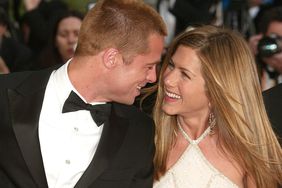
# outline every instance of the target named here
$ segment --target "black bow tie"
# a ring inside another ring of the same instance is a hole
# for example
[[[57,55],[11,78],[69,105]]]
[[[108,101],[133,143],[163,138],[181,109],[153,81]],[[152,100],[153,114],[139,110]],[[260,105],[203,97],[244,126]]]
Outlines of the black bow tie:
[[[99,126],[105,122],[108,119],[111,112],[111,105],[110,103],[94,105],[88,104],[83,101],[75,92],[71,91],[70,95],[69,96],[66,100],[63,107],[62,113],[72,112],[75,111],[82,110],[86,110],[90,111],[91,115],[97,126]]]

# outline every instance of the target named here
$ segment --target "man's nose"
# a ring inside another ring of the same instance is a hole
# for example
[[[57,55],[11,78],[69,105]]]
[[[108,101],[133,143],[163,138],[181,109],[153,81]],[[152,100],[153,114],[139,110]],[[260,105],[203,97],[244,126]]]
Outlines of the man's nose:
[[[151,70],[149,72],[147,76],[147,79],[149,83],[153,83],[156,82],[157,78],[156,69],[154,65],[154,68]]]

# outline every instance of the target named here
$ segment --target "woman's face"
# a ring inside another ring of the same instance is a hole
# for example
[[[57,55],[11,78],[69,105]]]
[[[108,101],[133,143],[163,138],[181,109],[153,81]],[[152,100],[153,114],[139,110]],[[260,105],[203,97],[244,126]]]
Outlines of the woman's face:
[[[200,113],[205,114],[209,109],[208,105],[209,101],[206,95],[205,86],[205,82],[202,75],[201,70],[201,66],[200,61],[197,56],[195,51],[188,47],[183,46],[179,46],[174,54],[171,59],[170,63],[166,69],[164,73],[164,97],[163,104],[162,108],[164,112],[170,115],[182,115],[195,116]]]
[[[72,57],[73,57],[74,52],[78,38],[79,31],[81,24],[81,22],[83,21],[76,17],[67,17],[60,21],[57,32],[56,37],[55,44],[64,62],[61,63],[63,63],[65,62]]]

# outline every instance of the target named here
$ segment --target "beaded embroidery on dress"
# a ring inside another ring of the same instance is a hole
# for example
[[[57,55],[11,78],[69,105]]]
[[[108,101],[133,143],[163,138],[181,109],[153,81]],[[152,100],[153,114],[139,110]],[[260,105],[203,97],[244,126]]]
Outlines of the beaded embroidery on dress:
[[[161,177],[160,181],[155,182],[153,188],[240,188],[230,180],[210,164],[203,154],[198,145],[199,142],[205,138],[210,132],[210,127],[196,140],[190,139],[188,135],[184,131],[179,124],[179,128],[185,139],[189,141],[189,145],[184,152],[177,162],[169,169],[163,177]]]

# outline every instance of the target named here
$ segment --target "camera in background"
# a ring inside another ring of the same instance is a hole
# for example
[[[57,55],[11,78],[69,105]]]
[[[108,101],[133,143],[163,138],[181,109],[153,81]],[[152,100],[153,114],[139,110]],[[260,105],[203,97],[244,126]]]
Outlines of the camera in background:
[[[258,42],[258,47],[257,45],[258,50],[258,54],[260,58],[269,57],[273,56],[273,55],[281,52],[282,50],[282,36],[277,35],[275,34],[271,34],[273,35],[265,36]]]

